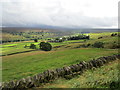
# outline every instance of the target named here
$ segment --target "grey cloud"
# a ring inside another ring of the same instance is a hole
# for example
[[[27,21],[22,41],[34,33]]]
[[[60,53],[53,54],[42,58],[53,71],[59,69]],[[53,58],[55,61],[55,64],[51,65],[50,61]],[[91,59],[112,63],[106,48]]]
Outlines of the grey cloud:
[[[54,26],[69,27],[73,28],[78,27],[90,27],[88,28],[97,27],[108,27],[115,26],[117,23],[117,17],[91,17],[84,15],[84,13],[82,11],[77,13],[69,12],[63,7],[62,6],[60,2],[55,2],[55,4],[48,6],[40,6],[40,8],[39,9],[39,5],[30,3],[10,2],[8,3],[3,3],[2,12],[2,25],[5,26],[28,26],[26,27],[37,25],[49,25]]]

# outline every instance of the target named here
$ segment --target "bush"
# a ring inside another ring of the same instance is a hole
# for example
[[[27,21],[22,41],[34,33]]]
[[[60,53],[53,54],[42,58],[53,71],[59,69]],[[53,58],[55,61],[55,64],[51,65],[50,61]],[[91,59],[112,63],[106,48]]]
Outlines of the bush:
[[[117,34],[116,32],[115,34],[113,33],[112,32],[111,36],[116,36]]]
[[[36,45],[32,44],[30,46],[31,49],[36,49]]]
[[[120,48],[120,44],[117,43],[113,43],[110,47],[110,49],[115,49]]]
[[[50,43],[46,42],[41,42],[40,45],[40,49],[46,51],[50,51],[52,49],[52,45]]]
[[[28,46],[26,45],[23,47],[26,48]]]
[[[92,44],[88,43],[87,46],[88,47]]]
[[[34,39],[34,42],[38,42],[38,40],[36,39]]]
[[[102,37],[98,37],[98,39],[104,38]]]
[[[93,45],[93,47],[100,48],[104,48],[103,44],[104,46],[104,43],[102,42],[95,42]]]
[[[75,40],[86,39],[90,39],[90,36],[82,35],[77,35],[79,36],[74,36],[66,38],[69,40]]]

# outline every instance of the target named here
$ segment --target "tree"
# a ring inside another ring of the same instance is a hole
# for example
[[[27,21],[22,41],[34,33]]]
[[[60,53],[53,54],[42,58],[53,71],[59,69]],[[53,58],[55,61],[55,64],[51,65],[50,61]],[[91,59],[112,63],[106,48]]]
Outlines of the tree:
[[[102,42],[95,42],[93,45],[93,47],[100,48],[104,48],[103,44],[104,46],[104,43]]]
[[[50,43],[46,42],[42,42],[38,45],[40,45],[40,49],[46,51],[50,51],[52,49],[52,45]]]
[[[36,39],[34,39],[34,42],[38,42],[38,40]]]
[[[32,44],[30,46],[31,49],[36,49],[36,45]]]

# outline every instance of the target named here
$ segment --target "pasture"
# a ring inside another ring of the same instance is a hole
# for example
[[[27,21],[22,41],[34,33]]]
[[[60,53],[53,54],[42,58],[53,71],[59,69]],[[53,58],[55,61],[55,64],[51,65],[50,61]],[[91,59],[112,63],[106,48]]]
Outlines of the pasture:
[[[119,76],[118,63],[119,61],[118,60],[114,62],[111,62],[108,64],[99,68],[85,71],[84,73],[73,78],[69,80],[67,80],[63,78],[58,79],[54,81],[41,86],[42,87],[38,87],[38,89],[41,88],[107,88],[105,89],[109,88],[107,89],[112,88],[120,88],[119,84],[120,80],[119,82],[119,78],[118,74]]]
[[[2,45],[0,45],[0,47],[2,50],[2,55],[6,55],[4,56],[2,56],[2,74],[3,82],[5,82],[13,80],[18,80],[22,78],[24,78],[28,76],[32,76],[49,69],[54,69],[70,65],[79,63],[81,61],[88,61],[94,58],[98,58],[98,57],[111,55],[116,54],[118,54],[118,49],[111,49],[110,46],[111,45],[115,42],[115,43],[119,43],[118,40],[118,36],[111,37],[111,32],[107,32],[105,33],[89,33],[90,37],[91,37],[90,40],[72,40],[61,42],[56,43],[50,42],[53,48],[52,51],[43,51],[39,49],[39,45],[38,44],[44,40],[39,40],[39,42],[29,41],[17,42],[5,43]],[[84,83],[89,82],[90,82],[90,85],[87,87],[95,87],[93,86],[95,85],[91,86],[91,82],[95,83],[95,81],[89,81],[93,79],[88,78],[90,77],[93,78],[92,73],[93,71],[87,71],[86,74],[88,75],[82,74],[84,75],[80,76],[68,81],[66,80],[60,79],[52,84],[50,83],[51,86],[47,85],[48,86],[44,86],[45,88],[54,87],[61,87],[59,88],[66,87],[73,88],[80,87],[84,87],[88,86]],[[95,48],[91,46],[89,47],[83,47],[75,48],[77,47],[84,44],[92,44],[96,42],[97,41],[103,42],[105,43],[104,48]],[[28,48],[24,48],[25,45],[30,46],[30,44],[34,44],[38,47],[37,48],[36,50]],[[100,70],[101,70],[102,73],[105,67],[109,67],[109,65],[101,68],[104,68],[102,69],[100,69],[93,72],[97,73],[95,72],[100,73]],[[29,51],[31,52],[20,53],[11,55],[7,55],[9,54],[19,52],[23,52],[25,51]],[[112,64],[113,68],[116,68],[116,63]],[[85,81],[84,80],[80,83],[80,82],[82,80],[81,77],[84,77]],[[95,77],[95,80],[99,79],[99,75],[98,77]],[[98,37],[100,37],[102,36],[104,38],[98,39]],[[64,85],[66,86],[61,86],[62,83],[66,84]],[[84,84],[82,85],[78,85],[79,83],[81,84],[82,83]],[[79,80],[75,83],[73,83],[77,80]],[[55,46],[61,46],[59,47],[55,48],[57,47]]]
[[[92,49],[88,48],[87,49],[83,48],[84,49],[76,49],[56,51],[44,52],[46,51],[36,51],[25,53],[18,54],[9,56],[3,56],[3,60],[2,62],[3,68],[2,66],[3,74],[3,81],[18,79],[29,76],[34,75],[38,73],[42,72],[48,69],[54,69],[60,67],[58,68],[65,66],[78,63],[81,61],[92,60],[90,59],[96,58],[102,56],[112,55],[118,52],[115,50],[96,49]]]

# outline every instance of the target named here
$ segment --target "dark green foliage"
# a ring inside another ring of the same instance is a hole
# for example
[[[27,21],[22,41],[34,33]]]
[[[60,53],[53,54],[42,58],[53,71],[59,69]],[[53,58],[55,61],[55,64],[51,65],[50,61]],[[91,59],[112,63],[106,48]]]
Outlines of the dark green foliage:
[[[114,44],[111,44],[110,49],[113,49],[120,48],[120,44],[116,43],[112,43]]]
[[[52,49],[52,45],[50,43],[46,42],[41,42],[40,45],[40,49],[46,51],[50,51]]]
[[[102,37],[98,37],[98,39],[104,38]]]
[[[88,47],[92,44],[88,43],[87,46]]]
[[[47,40],[52,40],[48,38]]]
[[[26,48],[28,46],[26,45],[23,47]]]
[[[112,32],[111,36],[116,36],[117,34],[116,32],[115,34],[113,33]]]
[[[68,38],[68,40],[75,40],[86,39],[90,39],[90,36],[83,35],[79,35],[77,36],[73,36]]]
[[[36,45],[32,44],[30,46],[31,49],[36,49]]]
[[[119,88],[120,90],[120,81],[115,81],[117,82],[114,81],[110,83],[109,86],[110,88],[114,88],[118,89]]]
[[[93,45],[93,47],[100,48],[104,48],[103,44],[104,46],[104,43],[102,42],[95,42]]]
[[[85,48],[88,47],[84,44],[83,44],[80,46]]]
[[[38,40],[36,39],[34,39],[34,42],[38,42]]]
[[[59,38],[54,39],[57,40],[59,40]]]
[[[74,47],[77,48],[83,48],[81,47],[86,48],[92,45],[89,43],[88,44],[84,44]]]
[[[62,38],[63,39],[57,38],[54,39],[56,40],[51,40],[48,42],[61,42],[66,41]]]

